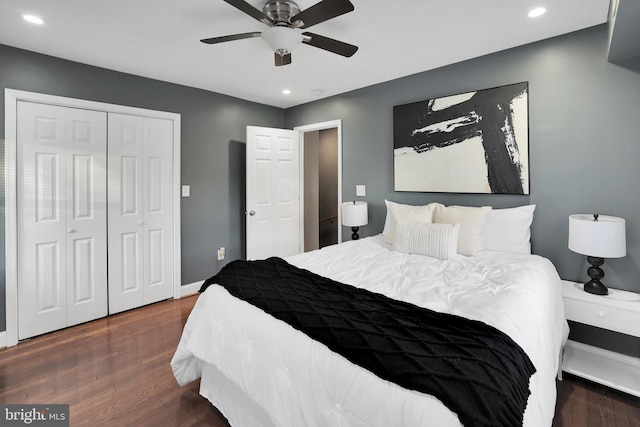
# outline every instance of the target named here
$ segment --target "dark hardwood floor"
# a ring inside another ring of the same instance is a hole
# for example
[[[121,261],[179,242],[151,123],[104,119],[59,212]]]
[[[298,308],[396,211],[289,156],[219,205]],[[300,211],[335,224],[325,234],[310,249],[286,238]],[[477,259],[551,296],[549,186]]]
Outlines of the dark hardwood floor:
[[[570,375],[565,373],[563,381],[557,381],[558,396],[553,427],[640,427],[640,398],[636,397]]]
[[[199,395],[197,381],[184,387],[179,387],[174,379],[169,365],[187,317],[197,297],[189,297],[179,300],[170,300],[41,336],[0,351],[0,403],[37,404],[70,404],[70,426],[196,426],[229,427],[224,417]],[[568,376],[558,385],[559,395],[554,427],[640,427],[640,399]]]
[[[0,351],[0,403],[70,404],[70,426],[201,426],[224,427],[229,426],[222,416],[204,399],[198,394],[199,382],[180,388],[174,379],[170,366],[170,361],[177,346],[182,329],[196,298],[190,297],[179,300],[166,301],[20,342],[17,346]]]

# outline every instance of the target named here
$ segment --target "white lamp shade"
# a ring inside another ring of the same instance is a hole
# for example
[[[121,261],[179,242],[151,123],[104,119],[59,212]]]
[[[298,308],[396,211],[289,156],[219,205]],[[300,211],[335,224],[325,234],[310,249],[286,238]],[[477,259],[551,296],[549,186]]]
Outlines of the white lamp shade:
[[[287,27],[277,26],[273,26],[262,31],[261,36],[268,44],[273,51],[279,54],[284,55],[290,53],[298,44],[302,42],[303,38],[302,34],[298,31]]]
[[[362,226],[368,224],[368,210],[366,202],[358,201],[351,201],[342,203],[341,213],[342,211],[342,223],[344,226],[357,227]]]
[[[602,258],[617,258],[626,256],[626,243],[625,220],[617,217],[603,215],[599,215],[596,221],[593,214],[576,214],[569,217],[569,233],[568,246],[570,250],[584,255]]]

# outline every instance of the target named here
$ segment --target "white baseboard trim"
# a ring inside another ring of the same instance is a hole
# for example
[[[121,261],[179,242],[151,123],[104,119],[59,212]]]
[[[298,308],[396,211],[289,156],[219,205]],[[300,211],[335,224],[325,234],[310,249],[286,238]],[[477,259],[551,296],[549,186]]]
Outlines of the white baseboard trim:
[[[0,332],[0,348],[5,348],[6,346],[6,331],[2,331],[4,332]]]
[[[181,298],[189,296],[196,294],[202,285],[203,281],[197,281],[199,282],[194,282],[190,284],[182,285],[180,290],[181,290],[179,298]]]

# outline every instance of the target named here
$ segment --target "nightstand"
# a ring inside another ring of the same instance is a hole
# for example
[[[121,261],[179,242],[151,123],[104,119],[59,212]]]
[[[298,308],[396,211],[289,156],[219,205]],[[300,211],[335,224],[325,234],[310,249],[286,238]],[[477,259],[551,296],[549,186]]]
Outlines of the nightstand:
[[[640,337],[640,294],[613,289],[609,289],[609,295],[603,296],[595,295],[584,292],[582,284],[568,281],[562,281],[562,292],[566,319],[572,321],[633,336]],[[640,358],[625,355],[570,340],[565,345],[561,370],[630,394],[640,397]]]

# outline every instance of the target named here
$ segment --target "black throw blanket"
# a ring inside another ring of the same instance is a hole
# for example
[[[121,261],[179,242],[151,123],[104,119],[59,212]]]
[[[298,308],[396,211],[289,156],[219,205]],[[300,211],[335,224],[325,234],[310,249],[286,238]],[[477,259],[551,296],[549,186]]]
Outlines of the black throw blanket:
[[[231,294],[256,306],[320,342],[352,362],[370,371],[379,377],[404,387],[435,396],[457,415],[464,426],[510,427],[521,426],[529,394],[529,377],[535,373],[535,368],[523,350],[504,333],[482,322],[469,320],[458,316],[436,312],[365,290],[337,282],[291,265],[279,257],[256,261],[234,261],[226,266],[216,275],[205,281],[200,291],[204,291],[210,284],[218,284],[226,288]]]

